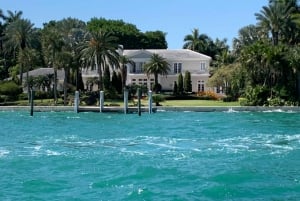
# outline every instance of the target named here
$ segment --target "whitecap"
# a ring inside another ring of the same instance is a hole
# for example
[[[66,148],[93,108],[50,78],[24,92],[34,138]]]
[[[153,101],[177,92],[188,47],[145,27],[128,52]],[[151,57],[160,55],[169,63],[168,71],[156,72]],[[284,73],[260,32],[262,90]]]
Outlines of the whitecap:
[[[233,109],[234,108],[230,108],[226,111],[223,112],[228,113],[237,113],[240,112]]]
[[[279,113],[286,112],[281,109],[274,109],[272,110],[266,110],[262,112],[267,113]]]
[[[10,152],[7,150],[2,150],[4,149],[0,150],[0,158],[5,156],[9,154]]]
[[[166,112],[166,110],[158,109],[157,108],[157,112]]]
[[[40,150],[42,146],[40,145],[36,145],[38,146],[32,147],[37,151],[39,151]]]
[[[193,151],[200,152],[201,152],[201,150],[197,148],[194,148]]]
[[[61,153],[54,151],[48,150],[46,152],[48,157],[49,156],[56,156],[63,155]]]

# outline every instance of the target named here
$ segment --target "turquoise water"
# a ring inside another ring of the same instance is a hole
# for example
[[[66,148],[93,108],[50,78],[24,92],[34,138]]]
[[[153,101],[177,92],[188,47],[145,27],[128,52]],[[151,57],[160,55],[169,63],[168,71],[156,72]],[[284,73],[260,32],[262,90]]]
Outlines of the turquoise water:
[[[113,200],[270,200],[274,201],[289,200],[300,200],[300,113],[284,112],[219,112],[207,113],[185,112],[158,112],[154,114],[143,114],[139,118],[138,114],[90,113],[54,112],[35,113],[33,117],[29,117],[29,112],[0,112],[0,200]]]

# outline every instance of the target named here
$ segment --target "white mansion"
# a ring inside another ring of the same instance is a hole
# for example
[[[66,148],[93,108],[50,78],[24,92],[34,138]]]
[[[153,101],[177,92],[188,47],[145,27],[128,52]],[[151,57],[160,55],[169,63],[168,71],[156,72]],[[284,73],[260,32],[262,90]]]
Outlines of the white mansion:
[[[186,49],[171,50],[165,49],[147,49],[145,50],[123,50],[121,54],[125,55],[133,61],[134,61],[135,65],[128,64],[127,69],[127,78],[126,85],[135,84],[142,85],[146,85],[150,89],[152,84],[154,83],[154,79],[153,75],[147,76],[143,70],[143,65],[149,61],[151,57],[154,53],[159,55],[166,59],[170,66],[171,71],[169,72],[167,76],[163,76],[159,75],[158,81],[161,85],[163,90],[168,90],[172,91],[174,86],[174,82],[178,80],[178,76],[181,72],[184,77],[184,74],[188,70],[191,74],[192,86],[192,91],[196,92],[208,90],[206,84],[208,80],[209,76],[209,66],[212,58],[203,54]],[[97,70],[83,69],[82,75],[84,83],[86,83],[86,80],[90,77],[98,77]]]

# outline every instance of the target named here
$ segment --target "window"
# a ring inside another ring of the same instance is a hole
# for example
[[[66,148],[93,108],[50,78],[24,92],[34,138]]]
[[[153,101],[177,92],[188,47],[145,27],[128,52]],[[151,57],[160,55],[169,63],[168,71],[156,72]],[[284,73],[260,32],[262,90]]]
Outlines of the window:
[[[174,63],[173,65],[173,69],[175,74],[178,74],[182,72],[182,63]]]
[[[144,62],[140,62],[136,63],[136,72],[134,73],[142,73],[143,72],[143,68]]]
[[[143,79],[139,79],[139,85],[142,85],[143,83]]]
[[[143,68],[144,62],[136,62],[135,65],[134,64],[131,68],[131,73],[143,73]]]
[[[205,62],[201,62],[200,65],[200,71],[205,71],[206,69],[206,63]]]
[[[204,87],[204,81],[202,80],[200,81],[198,81],[198,92],[203,92],[205,88]]]

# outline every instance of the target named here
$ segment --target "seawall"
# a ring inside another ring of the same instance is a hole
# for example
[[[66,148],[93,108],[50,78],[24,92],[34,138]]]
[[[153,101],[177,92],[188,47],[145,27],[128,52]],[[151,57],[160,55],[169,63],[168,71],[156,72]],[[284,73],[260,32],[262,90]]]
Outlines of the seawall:
[[[194,106],[190,107],[184,106],[160,106],[158,107],[153,107],[153,112],[168,111],[178,111],[180,112],[185,111],[206,112],[210,112],[241,111],[249,111],[253,112],[266,111],[289,111],[300,112],[300,107],[290,106],[270,107],[258,106],[235,106],[231,107],[227,106]],[[34,106],[34,112],[43,112],[52,111],[56,112],[65,111],[74,111],[74,106]],[[30,106],[0,106],[0,111],[30,111]],[[91,107],[83,106],[79,108],[79,112],[99,112],[99,107]],[[121,107],[104,107],[104,112],[122,112],[125,110]],[[132,107],[128,109],[132,112],[137,111],[137,107]],[[141,112],[147,112],[149,108],[143,107]]]

